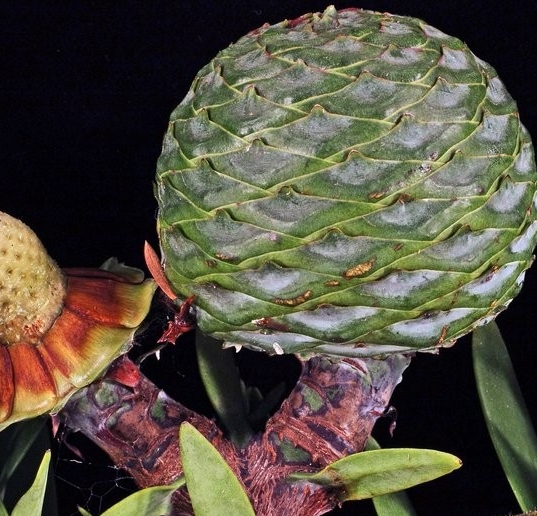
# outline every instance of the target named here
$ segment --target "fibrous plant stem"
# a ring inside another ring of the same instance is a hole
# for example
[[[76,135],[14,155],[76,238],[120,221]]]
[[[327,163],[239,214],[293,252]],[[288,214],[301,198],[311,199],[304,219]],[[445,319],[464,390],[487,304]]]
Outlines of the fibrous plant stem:
[[[327,513],[338,504],[337,494],[305,482],[290,482],[286,479],[291,473],[317,470],[338,459],[363,449],[376,421],[386,408],[393,391],[410,361],[408,356],[394,355],[384,360],[366,359],[338,359],[318,356],[302,361],[302,369],[296,385],[276,413],[268,419],[263,432],[253,435],[247,444],[239,449],[224,435],[215,422],[185,407],[158,388],[125,357],[112,369],[113,373],[79,392],[68,403],[60,414],[67,425],[82,432],[106,452],[116,464],[131,474],[140,488],[171,483],[181,474],[178,441],[178,428],[185,420],[194,425],[219,451],[241,480],[258,516],[313,516]],[[174,499],[174,516],[192,515],[192,510],[185,490],[179,490]],[[129,386],[119,382],[118,368],[129,370]]]

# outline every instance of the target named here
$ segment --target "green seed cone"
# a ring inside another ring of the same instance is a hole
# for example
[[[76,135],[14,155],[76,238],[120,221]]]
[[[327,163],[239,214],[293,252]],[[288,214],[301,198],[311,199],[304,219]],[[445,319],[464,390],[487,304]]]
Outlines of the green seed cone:
[[[320,353],[348,356],[372,356],[445,346],[501,312],[519,291],[536,242],[535,197],[537,175],[530,136],[519,120],[516,106],[492,67],[475,57],[463,43],[416,19],[353,9],[337,12],[332,6],[322,14],[312,14],[253,31],[219,54],[199,72],[186,97],[172,114],[157,172],[158,223],[166,274],[179,297],[194,295],[198,323],[202,331],[229,342],[271,352]]]

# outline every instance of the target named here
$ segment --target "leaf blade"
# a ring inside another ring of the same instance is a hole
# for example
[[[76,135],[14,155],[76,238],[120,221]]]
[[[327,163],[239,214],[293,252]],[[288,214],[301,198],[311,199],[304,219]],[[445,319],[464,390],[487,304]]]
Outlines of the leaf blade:
[[[198,331],[196,337],[196,348],[199,371],[207,394],[216,413],[228,432],[230,438],[237,446],[242,447],[248,442],[253,433],[246,415],[245,405],[234,355],[234,350],[222,348],[222,343]]]
[[[180,430],[180,443],[181,457],[188,490],[196,516],[214,516],[214,514],[232,514],[236,516],[255,516],[252,506],[241,484],[229,466],[218,452],[201,433],[188,423],[182,423]]]
[[[360,500],[399,491],[434,479],[451,472],[461,466],[461,460],[450,454],[434,450],[401,448],[399,449],[383,449],[360,452],[334,462],[319,472],[313,474],[309,473],[292,474],[290,478],[305,480],[331,488],[339,489],[341,501]]]
[[[416,513],[408,496],[405,491],[397,491],[399,492],[390,493],[374,497],[372,500],[377,516],[416,516]],[[374,438],[370,437],[366,444],[366,450],[382,449]]]
[[[0,459],[0,491],[4,489],[7,482],[12,476],[14,472],[22,461],[24,457],[35,441],[45,425],[46,420],[42,418],[38,417],[16,423],[2,432],[0,439],[3,448],[11,451]]]
[[[172,484],[165,486],[156,486],[143,489],[135,492],[117,503],[102,514],[102,516],[138,516],[142,514],[145,516],[159,516],[170,513],[171,507],[171,498],[174,492],[180,487],[185,484],[184,478]]]
[[[50,450],[47,450],[44,455],[34,481],[30,487],[22,496],[16,504],[10,516],[26,516],[30,514],[41,514],[44,500],[46,487],[48,478],[48,474],[51,455]]]
[[[472,351],[474,371],[478,392],[489,434],[503,469],[522,510],[528,511],[537,507],[537,438],[505,344],[497,325],[493,322],[474,331],[472,339]]]

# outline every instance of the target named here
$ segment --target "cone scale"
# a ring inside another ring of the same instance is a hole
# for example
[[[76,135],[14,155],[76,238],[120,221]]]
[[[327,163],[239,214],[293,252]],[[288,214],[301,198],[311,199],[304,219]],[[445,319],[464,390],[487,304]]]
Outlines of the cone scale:
[[[185,98],[172,113],[157,170],[158,224],[166,275],[180,299],[193,296],[199,329],[226,342],[272,353],[326,354],[359,357],[431,349],[453,344],[456,339],[499,314],[519,291],[536,242],[535,195],[537,177],[532,144],[513,100],[492,67],[475,56],[464,43],[416,19],[355,9],[337,11],[332,7],[321,14],[310,14],[251,32],[220,53],[199,72]]]

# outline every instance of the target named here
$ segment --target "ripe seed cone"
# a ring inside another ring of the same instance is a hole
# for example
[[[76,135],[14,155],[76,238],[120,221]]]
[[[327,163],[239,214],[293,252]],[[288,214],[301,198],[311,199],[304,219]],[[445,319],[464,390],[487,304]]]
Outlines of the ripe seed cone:
[[[60,313],[65,295],[64,278],[59,268],[47,253],[41,242],[32,230],[22,222],[0,211],[0,344],[10,344],[20,342],[36,343],[49,328]]]
[[[100,376],[115,359],[130,348],[134,333],[148,313],[155,287],[153,280],[143,280],[143,273],[110,260],[100,269],[69,269],[62,273],[46,252],[36,235],[20,221],[4,213],[0,213],[0,362],[0,431],[14,422],[46,413],[59,411],[71,395]]]
[[[473,55],[466,45],[417,19],[354,9],[331,9],[253,31],[222,52],[199,72],[187,95],[172,114],[157,169],[158,225],[167,276],[180,298],[194,295],[198,322],[201,330],[225,341],[271,352],[322,353],[346,356],[375,356],[389,353],[432,349],[450,344],[476,326],[494,318],[519,291],[536,242],[535,200],[536,170],[532,144],[514,102],[493,68]]]

